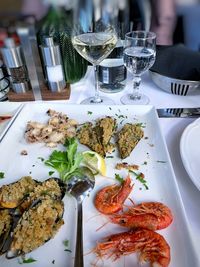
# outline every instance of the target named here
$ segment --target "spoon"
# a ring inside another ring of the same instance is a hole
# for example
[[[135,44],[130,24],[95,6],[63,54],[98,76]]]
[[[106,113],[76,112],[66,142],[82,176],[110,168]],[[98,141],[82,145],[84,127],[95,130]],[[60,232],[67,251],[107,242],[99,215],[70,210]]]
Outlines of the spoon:
[[[76,198],[77,202],[78,213],[77,226],[76,246],[75,259],[74,266],[77,267],[82,267],[84,266],[83,255],[83,243],[82,212],[82,203],[86,196],[88,196],[94,187],[95,183],[95,178],[92,172],[88,168],[84,167],[82,167],[83,176],[78,177],[74,176],[69,182],[67,186],[67,190],[72,196]]]

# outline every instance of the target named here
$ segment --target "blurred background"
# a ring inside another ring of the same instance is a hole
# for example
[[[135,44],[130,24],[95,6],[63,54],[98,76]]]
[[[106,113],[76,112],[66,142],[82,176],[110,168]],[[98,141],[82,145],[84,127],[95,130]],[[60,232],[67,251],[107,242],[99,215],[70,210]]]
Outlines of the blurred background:
[[[42,88],[43,91],[47,89],[48,100],[53,97],[49,92],[59,92],[59,99],[63,90],[63,98],[69,98],[69,92],[68,85],[77,82],[87,73],[88,62],[80,56],[74,48],[71,41],[71,36],[74,22],[73,15],[73,6],[77,0],[0,0],[0,6],[0,100],[7,99],[7,92],[9,100],[15,101],[17,96],[19,101],[24,101],[20,98],[23,92],[23,100],[26,95],[26,101],[36,99],[36,96],[41,97],[37,92]],[[200,0],[116,0],[119,8],[116,16],[118,36],[119,41],[123,41],[126,32],[134,30],[143,30],[156,32],[157,37],[156,44],[164,46],[182,43],[187,48],[198,54],[200,50],[200,33],[199,29],[200,21]],[[116,48],[120,45],[123,51],[122,42],[118,42]],[[193,59],[197,60],[195,53]],[[96,0],[99,4],[101,0]],[[181,54],[181,59],[185,61]],[[179,65],[176,70],[180,69]],[[34,93],[34,98],[33,95],[31,89]]]
[[[195,50],[200,50],[200,33],[199,29],[200,21],[200,0],[150,0],[152,1],[145,0],[133,1],[129,0],[130,10],[130,16],[134,17],[134,21],[145,21],[145,26],[159,32],[160,24],[166,24],[166,26],[162,29],[160,31],[166,35],[167,30],[173,34],[173,43],[184,43],[189,48]],[[57,3],[61,4],[69,9],[74,1],[70,0],[53,1],[43,0],[0,0],[0,14],[1,18],[0,25],[0,41],[4,40],[5,28],[8,30],[9,34],[14,31],[13,26],[15,19],[24,19],[23,15],[33,15],[36,20],[40,20],[47,13],[50,3]],[[157,21],[158,26],[155,26],[155,21]],[[141,2],[143,6],[141,9]],[[154,21],[151,20],[153,16]]]

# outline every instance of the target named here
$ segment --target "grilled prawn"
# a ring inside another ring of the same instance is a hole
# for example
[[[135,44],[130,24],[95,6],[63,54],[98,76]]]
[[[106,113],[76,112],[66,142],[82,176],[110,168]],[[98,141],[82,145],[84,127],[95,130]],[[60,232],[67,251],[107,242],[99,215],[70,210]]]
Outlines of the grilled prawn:
[[[125,227],[134,228],[144,228],[152,230],[159,230],[168,227],[171,223],[173,219],[173,216],[171,210],[165,205],[159,202],[144,202],[140,204],[132,207],[129,207],[128,210],[120,214],[113,214],[110,218],[111,222]]]
[[[97,210],[104,214],[112,214],[117,212],[121,210],[123,206],[123,204],[131,192],[133,187],[132,183],[131,182],[131,178],[128,176],[125,180],[121,185],[115,184],[116,185],[107,186],[100,190],[96,195],[94,203]]]
[[[145,229],[136,229],[138,230],[133,230],[126,232],[116,234],[106,237],[103,241],[98,243],[95,249],[95,253],[96,253],[98,257],[114,257],[113,260],[116,260],[122,256],[137,252],[140,254],[139,259],[140,262],[150,262],[152,267],[167,267],[170,262],[170,248],[165,239],[159,234],[153,231]]]

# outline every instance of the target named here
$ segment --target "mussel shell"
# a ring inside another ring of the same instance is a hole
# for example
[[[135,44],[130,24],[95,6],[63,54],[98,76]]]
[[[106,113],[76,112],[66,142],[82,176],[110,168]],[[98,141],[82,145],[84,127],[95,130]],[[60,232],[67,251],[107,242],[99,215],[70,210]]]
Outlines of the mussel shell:
[[[8,259],[12,259],[21,255],[22,255],[22,252],[19,250],[8,250],[6,254],[6,258]]]
[[[0,239],[0,255],[4,254],[9,248],[12,240],[12,235],[13,231],[17,224],[21,216],[21,214],[12,212],[14,213],[10,214],[8,215],[10,215],[8,228],[6,230],[1,236]],[[6,211],[10,213],[10,210],[4,210]],[[2,210],[1,211],[2,213]]]
[[[10,259],[26,253],[28,253],[35,249],[39,247],[51,239],[56,233],[64,222],[62,218],[64,211],[64,203],[60,200],[44,199],[35,202],[28,210],[24,212],[22,216],[19,220],[13,233],[11,242],[10,247],[6,254],[6,258]],[[31,234],[39,232],[40,233],[40,238],[31,237]],[[18,238],[20,235],[20,241],[22,236],[23,236],[21,244]],[[29,228],[27,225],[31,220],[31,224]],[[26,233],[23,227],[26,223]],[[41,236],[41,232],[44,232],[44,236]],[[40,216],[38,219],[38,212]],[[38,222],[34,224],[34,221]],[[28,235],[26,234],[28,230]],[[48,212],[45,210],[48,209]]]
[[[7,241],[9,238],[10,233],[11,229],[11,224],[10,226],[5,233],[0,236],[0,255],[4,254],[7,250],[8,248],[7,249],[4,247],[8,247],[6,245]]]

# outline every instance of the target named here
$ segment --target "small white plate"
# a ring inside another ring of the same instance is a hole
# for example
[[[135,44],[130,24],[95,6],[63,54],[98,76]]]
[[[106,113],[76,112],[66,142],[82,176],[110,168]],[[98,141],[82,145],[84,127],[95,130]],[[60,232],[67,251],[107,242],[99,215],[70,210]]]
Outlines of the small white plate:
[[[200,118],[199,118],[186,127],[182,135],[180,142],[180,152],[183,163],[186,170],[189,176],[197,188],[200,190]]]
[[[23,107],[23,104],[22,104],[18,102],[4,102],[0,103],[0,115],[3,116],[11,116],[11,118],[7,120],[3,121],[5,122],[0,123],[0,142],[7,131],[10,127],[13,122],[16,118],[19,113]]]

